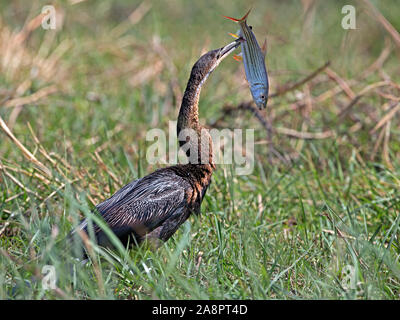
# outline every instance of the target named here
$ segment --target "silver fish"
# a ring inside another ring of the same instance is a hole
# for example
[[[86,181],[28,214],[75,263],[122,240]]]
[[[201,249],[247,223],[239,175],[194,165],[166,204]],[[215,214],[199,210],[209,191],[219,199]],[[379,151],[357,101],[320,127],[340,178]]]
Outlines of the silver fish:
[[[251,10],[251,8],[242,19],[237,19],[225,16],[223,16],[238,23],[240,27],[239,33],[236,37],[243,40],[241,45],[242,49],[242,56],[247,80],[249,84],[251,93],[256,104],[259,109],[265,108],[268,100],[269,85],[268,76],[265,64],[265,54],[261,49],[251,28],[247,25],[246,20]]]

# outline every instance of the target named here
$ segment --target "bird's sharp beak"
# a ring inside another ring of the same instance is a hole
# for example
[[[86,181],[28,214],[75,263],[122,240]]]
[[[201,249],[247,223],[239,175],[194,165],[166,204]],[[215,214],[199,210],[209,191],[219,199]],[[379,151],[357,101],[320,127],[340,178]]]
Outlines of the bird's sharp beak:
[[[235,40],[224,47],[220,49],[220,51],[218,55],[218,59],[221,60],[227,56],[232,52],[241,44],[239,40]]]

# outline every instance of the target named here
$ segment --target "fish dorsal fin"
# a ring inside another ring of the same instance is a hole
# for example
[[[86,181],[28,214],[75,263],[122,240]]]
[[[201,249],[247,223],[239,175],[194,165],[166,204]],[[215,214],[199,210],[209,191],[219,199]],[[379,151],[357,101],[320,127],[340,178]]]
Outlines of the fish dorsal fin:
[[[261,49],[262,52],[264,56],[264,58],[266,57],[267,47],[267,38],[265,38],[263,45]]]

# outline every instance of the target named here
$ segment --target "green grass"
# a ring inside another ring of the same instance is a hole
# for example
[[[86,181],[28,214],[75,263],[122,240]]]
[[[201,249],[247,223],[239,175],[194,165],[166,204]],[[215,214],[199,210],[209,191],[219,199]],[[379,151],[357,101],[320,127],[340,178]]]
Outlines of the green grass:
[[[232,166],[218,166],[204,200],[200,216],[190,218],[169,241],[156,251],[146,244],[131,250],[120,247],[115,252],[95,247],[94,259],[84,267],[74,261],[64,242],[65,235],[99,202],[107,198],[125,184],[158,168],[146,161],[146,131],[153,128],[168,130],[168,120],[176,120],[179,102],[192,66],[202,51],[220,47],[230,41],[227,32],[236,31],[237,26],[220,15],[241,16],[248,6],[239,1],[188,2],[176,1],[152,1],[150,9],[138,24],[121,27],[140,2],[124,1],[87,1],[71,6],[68,1],[55,1],[64,16],[63,28],[56,32],[37,29],[12,53],[25,52],[14,70],[10,63],[0,66],[0,114],[19,141],[50,169],[53,177],[48,177],[30,162],[4,132],[0,132],[0,243],[0,299],[97,299],[398,299],[400,292],[400,162],[400,135],[398,115],[376,131],[370,132],[393,107],[375,90],[363,96],[346,117],[338,118],[338,112],[352,100],[342,92],[318,103],[316,97],[337,85],[323,73],[297,90],[270,100],[266,114],[275,129],[283,127],[306,132],[335,131],[335,136],[326,139],[300,140],[275,131],[271,141],[280,153],[290,158],[289,164],[269,157],[265,128],[249,113],[223,114],[223,106],[250,100],[249,90],[243,83],[243,69],[232,59],[226,59],[211,76],[202,92],[200,103],[200,122],[228,128],[255,128],[255,171],[249,176],[236,176]],[[340,27],[342,0],[317,5],[311,31],[304,31],[301,1],[256,1],[249,19],[258,37],[268,36],[267,66],[270,72],[271,92],[288,82],[298,81],[329,60],[334,71],[349,83],[356,94],[369,85],[383,80],[377,69],[365,78],[359,77],[380,55],[391,36],[367,12],[361,1],[353,1],[357,9],[357,31],[345,31]],[[24,23],[37,15],[45,1],[35,1],[29,9],[23,0],[0,4],[0,35],[21,30]],[[24,105],[13,122],[15,108],[2,105],[19,95],[28,97],[51,84],[57,86],[57,92]],[[393,43],[392,50],[381,69],[396,83],[400,83],[399,52]],[[57,290],[44,291],[40,276],[43,265],[54,265],[57,275]],[[400,8],[394,0],[377,6],[398,31]],[[314,98],[311,111],[296,105],[298,95],[308,93]],[[382,87],[382,92],[399,96],[398,89]],[[159,62],[159,71],[147,77],[143,70],[152,71]],[[96,150],[106,166],[106,171],[94,156]],[[31,57],[37,57],[48,63],[45,67]],[[156,52],[158,40],[164,51]],[[5,53],[0,53],[0,62],[5,61]],[[38,138],[36,142],[26,123]]]

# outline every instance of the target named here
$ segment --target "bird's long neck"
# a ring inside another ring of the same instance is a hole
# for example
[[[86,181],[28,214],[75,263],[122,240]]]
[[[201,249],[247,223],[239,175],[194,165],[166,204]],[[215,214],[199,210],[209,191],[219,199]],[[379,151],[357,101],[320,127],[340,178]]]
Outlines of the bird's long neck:
[[[192,73],[188,82],[182,101],[181,107],[179,112],[177,132],[179,136],[179,133],[184,129],[190,128],[193,129],[197,129],[199,125],[198,110],[198,105],[200,94],[201,88],[204,81],[201,78],[197,77]]]
[[[181,107],[179,113],[177,127],[177,132],[180,146],[184,149],[189,159],[189,163],[195,164],[210,165],[214,168],[212,153],[212,140],[207,130],[199,124],[198,111],[198,106],[201,89],[209,74],[204,75],[192,68],[192,72],[187,85],[182,101]],[[187,138],[189,134],[191,138]]]

